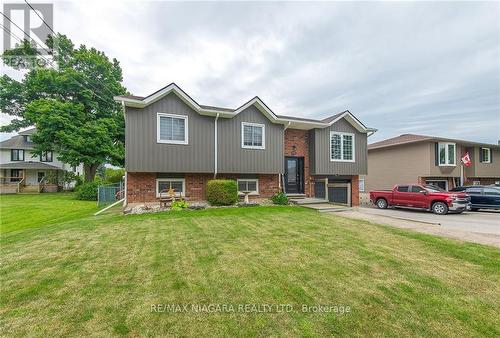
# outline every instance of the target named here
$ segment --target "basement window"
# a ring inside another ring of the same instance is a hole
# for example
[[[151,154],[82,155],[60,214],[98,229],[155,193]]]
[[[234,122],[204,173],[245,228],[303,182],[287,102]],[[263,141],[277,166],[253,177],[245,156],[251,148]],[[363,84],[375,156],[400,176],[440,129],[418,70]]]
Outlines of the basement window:
[[[156,195],[159,199],[160,196],[165,197],[169,196],[168,190],[173,189],[176,196],[185,196],[185,179],[179,178],[162,178],[156,180]]]
[[[245,191],[250,191],[250,195],[257,195],[259,194],[258,187],[258,179],[238,179],[237,182],[238,188],[238,192],[241,196]]]

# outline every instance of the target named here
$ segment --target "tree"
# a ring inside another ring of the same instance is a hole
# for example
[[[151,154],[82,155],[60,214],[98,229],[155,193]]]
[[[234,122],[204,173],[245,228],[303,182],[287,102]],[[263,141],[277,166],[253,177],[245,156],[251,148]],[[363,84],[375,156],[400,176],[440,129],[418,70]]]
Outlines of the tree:
[[[126,90],[122,85],[122,71],[117,59],[111,60],[102,52],[84,45],[75,48],[71,40],[64,35],[59,34],[48,37],[47,44],[53,51],[54,68],[50,64],[40,67],[43,62],[33,63],[34,59],[42,61],[47,58],[38,54],[34,45],[25,40],[13,49],[5,52],[2,56],[4,63],[15,69],[28,71],[20,82],[4,74],[0,79],[0,110],[14,117],[10,124],[0,128],[4,132],[12,132],[28,126],[36,126],[36,133],[31,137],[36,144],[34,152],[37,156],[45,151],[57,151],[58,159],[73,166],[84,164],[85,181],[93,181],[98,166],[104,163],[123,165],[124,159],[124,121],[122,107],[112,98],[116,95],[126,94]],[[17,62],[11,62],[14,57]]]

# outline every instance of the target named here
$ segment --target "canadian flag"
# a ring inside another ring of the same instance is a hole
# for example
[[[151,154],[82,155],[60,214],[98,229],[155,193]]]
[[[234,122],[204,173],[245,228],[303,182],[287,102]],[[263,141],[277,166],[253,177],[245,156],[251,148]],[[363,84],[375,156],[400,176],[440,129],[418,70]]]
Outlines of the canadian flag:
[[[471,166],[471,161],[469,153],[470,152],[466,152],[462,158],[461,157],[461,162],[467,167]]]

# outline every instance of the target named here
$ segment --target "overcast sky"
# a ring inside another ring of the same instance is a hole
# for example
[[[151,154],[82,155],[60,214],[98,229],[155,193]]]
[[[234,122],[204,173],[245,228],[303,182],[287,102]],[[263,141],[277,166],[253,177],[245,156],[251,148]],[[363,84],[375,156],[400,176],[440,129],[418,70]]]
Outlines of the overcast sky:
[[[171,82],[175,82],[200,103],[235,108],[257,94],[275,113],[305,117],[322,118],[347,109],[369,126],[379,130],[369,141],[373,142],[404,133],[412,133],[465,139],[493,143],[500,141],[500,3],[425,2],[419,3],[398,2],[376,3],[346,2],[316,3],[194,3],[148,2],[56,2],[54,6],[54,29],[70,37],[75,43],[93,46],[120,61],[124,74],[124,84],[134,95],[147,95]]]

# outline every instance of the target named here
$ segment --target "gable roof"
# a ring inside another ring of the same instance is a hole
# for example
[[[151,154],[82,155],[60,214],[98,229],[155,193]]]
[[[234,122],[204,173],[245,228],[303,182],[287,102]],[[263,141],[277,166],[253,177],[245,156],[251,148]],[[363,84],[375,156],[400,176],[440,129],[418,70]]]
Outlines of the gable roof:
[[[237,115],[249,107],[254,106],[266,116],[271,122],[284,125],[288,128],[289,127],[300,129],[325,128],[330,126],[342,118],[344,118],[361,132],[374,133],[376,129],[366,127],[352,114],[347,110],[343,112],[333,115],[322,120],[294,117],[283,115],[276,115],[257,95],[236,109],[226,108],[199,104],[178,86],[174,82],[145,97],[132,95],[127,95],[117,96],[113,99],[128,107],[143,108],[159,100],[172,92],[199,114],[209,116],[218,116],[224,118],[231,118]]]
[[[404,134],[384,140],[373,143],[368,145],[368,150],[378,149],[401,145],[410,144],[421,142],[437,142],[441,141],[450,142],[461,143],[461,144],[474,146],[475,145],[482,146],[486,146],[494,148],[500,148],[500,145],[490,144],[463,140],[446,138],[431,136],[412,134]]]
[[[0,143],[0,149],[33,149],[34,147],[34,143],[25,141],[23,135],[16,135],[8,139],[1,142]]]

